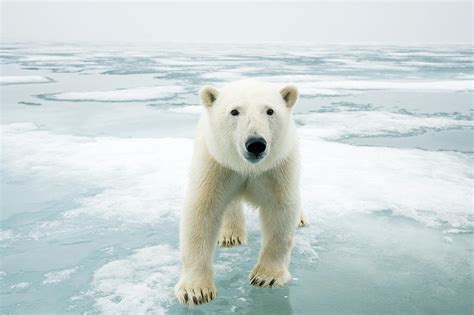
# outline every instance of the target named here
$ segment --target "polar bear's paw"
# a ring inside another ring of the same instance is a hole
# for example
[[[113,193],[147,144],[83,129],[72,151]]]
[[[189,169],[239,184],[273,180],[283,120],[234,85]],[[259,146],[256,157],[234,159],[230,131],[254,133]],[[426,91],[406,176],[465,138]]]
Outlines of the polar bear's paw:
[[[303,227],[309,225],[309,221],[304,213],[301,213],[300,218],[298,222],[298,227]]]
[[[219,237],[217,244],[223,247],[231,247],[243,245],[247,244],[247,237],[246,233],[244,229],[239,229],[223,228]]]
[[[267,268],[257,264],[249,276],[250,284],[256,287],[278,287],[283,285],[288,282],[291,278],[291,274],[289,273],[287,269],[281,269]]]
[[[183,304],[192,305],[198,305],[205,304],[209,302],[215,298],[217,294],[217,291],[214,285],[207,286],[191,285],[181,284],[181,282],[176,285],[175,290],[175,294],[179,302]]]

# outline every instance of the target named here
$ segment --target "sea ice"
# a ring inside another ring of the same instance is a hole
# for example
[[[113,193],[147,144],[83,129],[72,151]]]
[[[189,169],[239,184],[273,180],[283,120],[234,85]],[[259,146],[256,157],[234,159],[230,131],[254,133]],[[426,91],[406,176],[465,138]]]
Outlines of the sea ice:
[[[154,87],[142,87],[121,89],[106,91],[92,91],[68,92],[53,94],[49,94],[39,95],[39,97],[47,100],[66,101],[85,101],[108,102],[119,102],[142,101],[152,101],[162,99],[169,98],[179,93],[184,93],[184,87],[178,86],[156,86]]]
[[[192,140],[175,138],[141,139],[131,139],[104,137],[93,138],[54,134],[43,130],[30,130],[35,126],[14,125],[3,127],[4,154],[3,164],[12,176],[39,176],[60,181],[76,178],[82,182],[100,188],[100,193],[80,198],[79,207],[64,214],[64,219],[87,215],[138,223],[158,222],[167,216],[177,217],[181,206],[192,148]],[[302,188],[304,205],[310,217],[339,215],[351,212],[367,212],[388,209],[399,215],[411,218],[433,227],[443,222],[453,227],[472,227],[470,202],[472,182],[470,175],[471,157],[455,152],[432,152],[413,149],[401,149],[374,147],[361,147],[319,140],[300,127],[303,165]],[[161,152],[175,152],[170,156]]]
[[[279,84],[296,83],[303,99],[295,111],[301,147],[301,181],[302,203],[312,225],[297,230],[290,269],[295,279],[286,287],[273,290],[251,289],[246,277],[258,258],[260,234],[258,212],[245,206],[249,246],[216,250],[215,269],[219,298],[196,311],[220,314],[231,309],[237,313],[381,313],[433,313],[469,313],[472,309],[472,236],[474,217],[472,213],[473,155],[468,151],[436,151],[439,146],[422,150],[416,149],[423,135],[432,134],[437,145],[447,129],[465,142],[474,126],[469,108],[473,91],[472,46],[330,46],[274,44],[223,44],[175,43],[144,46],[41,45],[25,43],[0,46],[2,69],[2,124],[1,128],[2,226],[0,233],[2,299],[1,313],[185,313],[190,311],[177,304],[172,292],[179,271],[178,232],[193,144],[192,132],[201,110],[196,92],[204,84],[220,85],[231,80],[250,77]],[[377,136],[377,146],[359,146],[336,142]],[[405,143],[404,148],[388,148],[394,138]],[[32,97],[42,97],[41,106],[22,106],[38,104]],[[11,84],[52,82],[56,84],[7,85]]]
[[[178,251],[167,245],[157,245],[159,246],[146,247],[138,250],[132,255],[123,259],[113,261],[106,264],[93,273],[92,290],[88,294],[93,296],[96,301],[96,306],[100,312],[108,314],[142,313],[164,314],[170,304],[174,303],[174,297],[170,289],[174,284],[179,273],[179,258]]]
[[[68,279],[72,276],[71,275],[78,271],[81,268],[78,266],[71,268],[53,272],[50,272],[44,275],[46,278],[42,283],[43,285],[48,284],[57,284],[62,282]]]
[[[18,283],[14,285],[10,286],[10,289],[15,289],[19,290],[28,288],[31,284],[27,282],[22,282]]]
[[[418,80],[410,81],[394,80],[388,81],[366,80],[335,80],[333,81],[324,81],[302,82],[297,84],[303,92],[307,91],[308,95],[330,95],[329,91],[334,91],[334,96],[353,94],[366,90],[387,90],[410,91],[442,91],[463,92],[474,91],[474,81],[470,80],[444,80],[434,81]]]
[[[4,85],[23,84],[42,83],[46,83],[53,82],[53,80],[47,77],[35,75],[29,75],[27,76],[0,76],[0,85]]]
[[[435,115],[416,115],[401,113],[395,113],[384,111],[338,111],[336,112],[318,112],[296,115],[296,121],[303,126],[300,131],[310,137],[315,135],[328,139],[338,139],[357,136],[365,137],[370,136],[393,135],[398,136],[410,134],[422,133],[428,130],[439,130],[461,128],[474,128],[474,121],[470,120],[457,119]]]

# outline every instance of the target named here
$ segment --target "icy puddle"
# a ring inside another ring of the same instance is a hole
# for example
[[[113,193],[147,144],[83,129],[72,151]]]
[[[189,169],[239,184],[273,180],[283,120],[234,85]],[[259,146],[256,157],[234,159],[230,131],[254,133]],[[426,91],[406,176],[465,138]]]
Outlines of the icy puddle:
[[[11,44],[2,51],[1,107],[2,113],[0,268],[0,313],[42,313],[119,314],[142,313],[160,314],[215,313],[285,314],[346,313],[395,313],[464,314],[472,312],[474,231],[473,186],[472,46],[404,47],[365,47],[273,46],[243,45],[244,56],[232,46],[212,50],[200,45],[149,47],[84,47]],[[294,279],[286,288],[258,289],[249,286],[247,277],[257,258],[259,247],[258,213],[252,209],[246,209],[249,246],[216,250],[215,267],[218,298],[211,304],[191,309],[177,304],[171,292],[179,273],[178,226],[193,142],[192,137],[200,109],[196,95],[201,84],[219,84],[244,77],[255,77],[277,83],[295,82],[303,93],[295,114],[301,140],[302,162],[302,200],[312,225],[298,230],[290,269]],[[274,51],[282,51],[280,59]]]

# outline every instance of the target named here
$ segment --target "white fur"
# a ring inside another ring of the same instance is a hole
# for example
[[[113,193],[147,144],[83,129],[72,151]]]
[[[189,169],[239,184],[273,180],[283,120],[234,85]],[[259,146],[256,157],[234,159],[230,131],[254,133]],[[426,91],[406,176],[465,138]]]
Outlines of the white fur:
[[[266,287],[283,285],[291,279],[288,267],[296,224],[305,225],[307,221],[300,208],[299,185],[299,168],[298,145],[296,131],[292,118],[292,109],[298,97],[297,87],[290,85],[280,88],[262,82],[246,80],[232,83],[220,90],[211,86],[205,86],[201,91],[201,101],[206,109],[200,119],[193,157],[189,189],[180,223],[180,244],[182,264],[181,278],[175,288],[175,294],[180,302],[188,304],[203,304],[215,298],[217,293],[213,280],[212,260],[214,247],[218,243],[223,246],[233,246],[245,244],[247,240],[241,202],[245,200],[260,209],[262,232],[262,246],[257,264],[249,276],[252,285]],[[253,163],[245,158],[246,149],[245,144],[249,137],[262,136],[267,142],[266,154],[259,162]],[[238,116],[231,116],[232,109],[240,111]],[[270,108],[274,111],[273,116],[266,113]]]

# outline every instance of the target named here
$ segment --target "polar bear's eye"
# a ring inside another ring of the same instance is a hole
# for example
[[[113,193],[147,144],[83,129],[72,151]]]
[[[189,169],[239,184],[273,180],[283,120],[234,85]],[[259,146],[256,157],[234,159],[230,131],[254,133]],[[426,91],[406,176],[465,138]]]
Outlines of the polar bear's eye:
[[[234,108],[231,112],[232,117],[233,116],[235,116],[239,115],[239,111],[235,109]]]
[[[268,109],[267,112],[268,115],[273,115],[274,112],[273,109]]]

